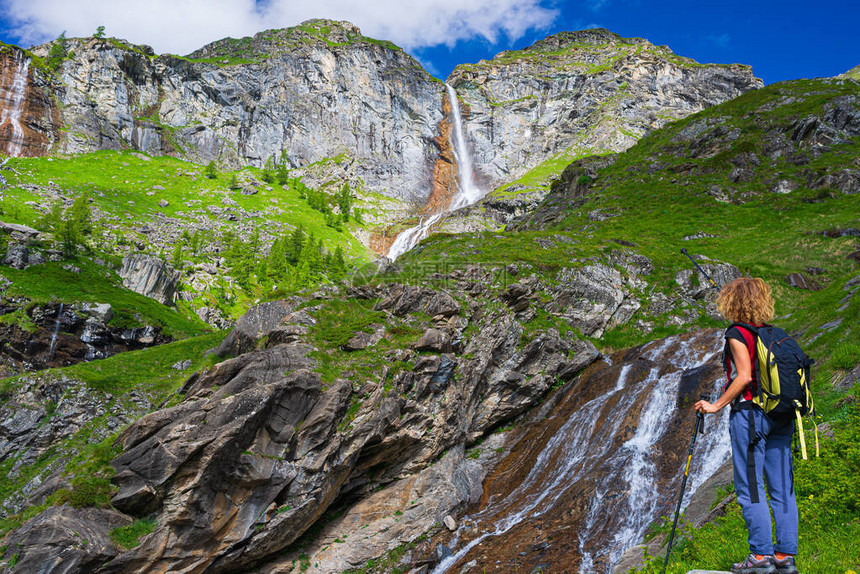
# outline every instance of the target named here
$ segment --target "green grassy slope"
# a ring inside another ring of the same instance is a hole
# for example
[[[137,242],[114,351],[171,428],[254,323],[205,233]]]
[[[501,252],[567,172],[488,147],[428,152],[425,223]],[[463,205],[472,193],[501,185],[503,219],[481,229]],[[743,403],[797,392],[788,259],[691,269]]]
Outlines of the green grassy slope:
[[[49,232],[45,214],[54,205],[69,205],[76,197],[88,197],[95,227],[87,242],[90,253],[76,262],[85,272],[77,277],[62,271],[58,264],[46,268],[32,267],[21,273],[3,267],[0,272],[14,283],[13,292],[33,298],[68,302],[95,298],[119,308],[127,307],[128,294],[111,273],[101,277],[87,261],[96,256],[118,265],[124,254],[143,250],[185,270],[186,281],[202,264],[213,265],[226,256],[226,267],[204,287],[196,286],[191,304],[180,304],[180,312],[195,321],[192,307],[217,306],[227,315],[240,315],[252,300],[270,295],[274,286],[249,280],[240,289],[233,280],[236,260],[229,248],[237,242],[250,242],[258,233],[259,243],[242,255],[252,267],[266,254],[272,241],[287,236],[299,226],[316,240],[328,254],[340,249],[347,263],[360,264],[370,260],[371,252],[355,237],[366,225],[361,217],[362,211],[370,218],[380,215],[361,189],[349,191],[354,195],[349,221],[340,219],[335,194],[341,189],[309,190],[296,178],[278,184],[273,171],[247,168],[234,172],[215,172],[215,178],[206,177],[207,168],[166,156],[151,158],[136,152],[104,151],[72,157],[12,158],[3,172],[7,182],[0,208],[0,219],[10,223],[21,223]],[[138,311],[146,324],[166,324],[175,316],[144,301]],[[306,194],[313,193],[329,204],[326,214]],[[189,326],[176,326],[175,331],[190,333]]]
[[[399,260],[402,276],[417,281],[439,269],[461,268],[471,264],[502,266],[513,261],[531,265],[550,283],[561,267],[579,266],[632,242],[631,251],[647,256],[654,264],[654,271],[645,279],[657,290],[669,293],[676,288],[675,275],[691,265],[679,249],[736,265],[742,271],[765,278],[773,286],[783,324],[802,332],[808,341],[820,333],[812,345],[814,354],[828,355],[839,342],[858,341],[856,297],[841,314],[844,319],[837,329],[820,334],[821,325],[835,318],[835,310],[845,296],[844,283],[858,273],[856,264],[845,256],[858,248],[856,237],[828,237],[817,233],[835,228],[860,227],[860,203],[855,196],[826,186],[810,189],[807,180],[854,167],[860,156],[858,137],[834,146],[801,164],[796,157],[782,156],[772,160],[762,151],[769,144],[773,130],[789,131],[799,118],[826,114],[835,98],[860,97],[860,88],[853,82],[802,82],[767,87],[673,124],[646,137],[591,180],[574,165],[543,205],[556,204],[551,224],[523,224],[518,231],[433,236]],[[816,292],[790,288],[783,279],[791,272],[806,272],[808,267],[819,267],[825,272],[816,278],[825,288]],[[636,332],[632,327],[620,327],[606,336],[606,342],[628,345],[643,343],[656,334]],[[712,124],[698,138],[715,146],[696,158],[690,142],[679,136],[693,126]],[[737,156],[755,153],[761,165],[751,167],[744,180],[732,181]],[[588,193],[583,200],[566,197],[564,186],[585,176]],[[776,180],[787,180],[798,187],[790,193],[773,193]],[[714,198],[713,188],[721,188],[730,201]],[[737,133],[732,141],[721,140],[717,133]],[[597,211],[609,217],[595,221]]]
[[[33,190],[32,186],[57,189],[63,197],[73,198],[86,192],[93,201],[93,205],[103,214],[103,222],[126,226],[157,223],[164,218],[174,218],[172,226],[194,230],[196,216],[217,227],[230,228],[231,224],[206,211],[208,207],[228,208],[230,199],[236,203],[235,208],[256,214],[256,224],[273,233],[280,229],[290,229],[299,225],[323,240],[326,247],[341,246],[347,254],[360,258],[368,258],[367,250],[346,229],[339,232],[328,226],[322,213],[311,208],[294,187],[272,183],[259,186],[255,195],[243,195],[238,191],[228,189],[232,172],[218,173],[216,180],[204,177],[205,167],[166,156],[150,158],[135,152],[102,151],[68,158],[14,158],[8,164],[17,172],[7,176],[10,187],[5,191],[1,215],[6,221],[36,225],[42,214],[30,202],[44,202],[45,193]],[[241,181],[246,177],[262,184],[262,169],[247,168],[236,173]],[[131,242],[141,237],[130,229],[111,234],[116,242]],[[147,246],[152,250],[169,249],[171,244],[156,244]],[[158,205],[164,199],[169,204],[164,207]]]
[[[114,316],[108,324],[112,327],[127,328],[150,326],[160,327],[166,336],[176,339],[199,335],[211,329],[197,318],[187,304],[179,302],[176,308],[167,307],[154,300],[124,288],[118,276],[112,271],[93,263],[89,258],[81,256],[68,263],[57,263],[51,262],[21,270],[6,267],[0,268],[0,275],[12,282],[6,293],[6,297],[25,297],[33,304],[54,302],[71,303],[82,302],[111,304]],[[26,322],[25,309],[20,310],[0,316],[0,322]],[[79,273],[65,269],[70,263],[79,268]]]

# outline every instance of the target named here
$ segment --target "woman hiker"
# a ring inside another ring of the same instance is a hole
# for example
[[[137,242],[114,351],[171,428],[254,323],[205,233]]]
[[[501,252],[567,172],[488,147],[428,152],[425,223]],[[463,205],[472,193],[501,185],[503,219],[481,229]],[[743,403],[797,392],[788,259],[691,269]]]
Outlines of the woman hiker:
[[[749,532],[748,539],[750,552],[746,559],[731,566],[732,573],[793,574],[798,573],[794,559],[798,545],[798,512],[794,495],[791,444],[794,427],[794,419],[774,420],[751,402],[757,381],[753,367],[757,359],[754,335],[747,329],[733,325],[726,331],[725,364],[728,380],[721,397],[714,403],[701,400],[695,404],[696,410],[703,413],[716,413],[731,404],[730,431],[734,472],[735,492]],[[724,317],[731,321],[760,327],[774,316],[774,303],[769,286],[759,278],[741,277],[724,286],[717,299],[717,308]],[[773,545],[771,519],[762,478],[762,471],[768,487],[777,543]],[[750,422],[754,424],[755,439],[751,437]],[[751,452],[755,469],[747,464]]]

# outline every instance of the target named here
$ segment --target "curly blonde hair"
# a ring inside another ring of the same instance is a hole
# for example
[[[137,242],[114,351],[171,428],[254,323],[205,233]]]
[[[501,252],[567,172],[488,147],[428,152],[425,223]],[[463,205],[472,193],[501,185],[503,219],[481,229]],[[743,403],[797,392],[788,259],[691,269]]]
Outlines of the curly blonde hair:
[[[724,285],[716,301],[717,308],[724,317],[733,322],[742,322],[757,325],[763,324],[772,319],[774,315],[774,301],[771,294],[771,289],[761,278],[741,277],[728,284]]]

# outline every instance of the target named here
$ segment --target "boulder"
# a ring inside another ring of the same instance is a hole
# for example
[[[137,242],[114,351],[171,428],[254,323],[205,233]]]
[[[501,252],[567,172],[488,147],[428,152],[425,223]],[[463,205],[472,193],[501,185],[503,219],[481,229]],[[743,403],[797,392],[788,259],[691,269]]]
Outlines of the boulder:
[[[376,305],[376,310],[387,310],[397,316],[402,316],[408,313],[423,312],[431,316],[440,316],[448,317],[459,314],[461,310],[459,303],[449,294],[443,291],[436,291],[423,287],[408,285],[399,285],[395,284],[387,292],[385,298]]]
[[[709,295],[713,298],[717,293],[709,281],[695,268],[686,268],[676,274],[675,281],[680,288],[682,295],[692,299],[702,299]],[[741,276],[740,271],[734,265],[711,261],[700,255],[692,256],[718,287],[726,284]]]
[[[414,349],[418,351],[428,351],[440,353],[449,353],[452,349],[451,338],[449,334],[441,330],[432,328],[426,330],[420,338],[414,345]]]
[[[236,322],[234,327],[218,348],[217,354],[222,357],[239,355],[257,347],[258,341],[277,328],[292,311],[294,307],[293,303],[284,300],[264,303],[252,308]]]
[[[131,290],[156,300],[165,305],[172,305],[173,303],[180,274],[160,259],[142,254],[131,254],[124,257],[122,267],[119,274],[123,281],[123,285]]]
[[[30,521],[6,539],[6,557],[17,556],[14,572],[82,572],[93,571],[117,555],[118,550],[110,538],[110,530],[133,523],[131,518],[111,509],[82,508],[78,509],[66,505],[49,508]]]
[[[816,291],[820,290],[823,288],[819,282],[806,276],[804,273],[792,273],[785,277],[786,283],[791,287],[807,290]]]
[[[25,269],[29,266],[30,250],[25,244],[17,243],[10,244],[5,255],[2,261],[2,264],[21,270]]]
[[[106,325],[112,319],[113,315],[112,305],[106,303],[83,303],[81,306],[81,311],[100,322]]]
[[[345,343],[341,348],[346,351],[355,351],[364,349],[368,347],[376,345],[383,337],[385,330],[384,326],[380,325],[377,325],[372,333],[362,331],[358,332]]]
[[[600,337],[607,328],[626,323],[641,305],[632,295],[619,271],[603,263],[574,269],[566,268],[557,274],[558,285],[551,290],[552,299],[547,305],[547,310],[563,317],[573,326],[579,328],[584,335]]]

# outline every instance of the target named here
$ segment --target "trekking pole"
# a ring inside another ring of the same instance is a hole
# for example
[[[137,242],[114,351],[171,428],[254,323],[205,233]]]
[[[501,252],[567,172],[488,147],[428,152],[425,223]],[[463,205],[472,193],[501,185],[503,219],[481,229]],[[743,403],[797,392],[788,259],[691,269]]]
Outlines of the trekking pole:
[[[691,256],[687,251],[686,248],[682,248],[681,253],[687,256],[695,266],[702,274],[711,284],[715,289],[719,289],[718,285],[714,282],[711,278],[702,268]]]
[[[665,560],[662,572],[665,574],[669,560],[674,537],[684,493],[685,488],[687,481],[693,452],[697,434],[704,434],[704,417],[703,413],[697,411],[696,416],[696,420],[693,435],[691,441],[687,460],[682,481],[674,518],[673,524],[667,549]],[[708,396],[703,394],[699,396],[701,400],[707,400]]]

